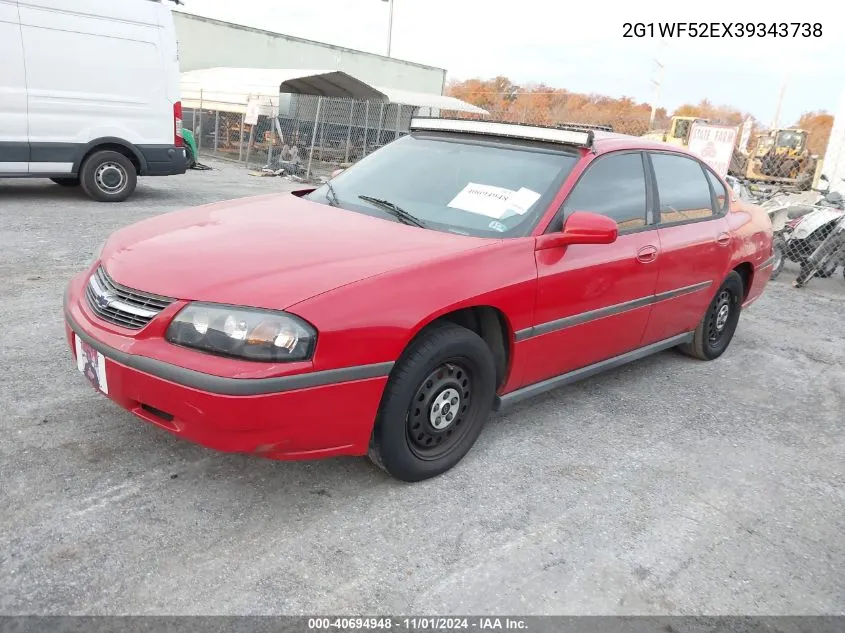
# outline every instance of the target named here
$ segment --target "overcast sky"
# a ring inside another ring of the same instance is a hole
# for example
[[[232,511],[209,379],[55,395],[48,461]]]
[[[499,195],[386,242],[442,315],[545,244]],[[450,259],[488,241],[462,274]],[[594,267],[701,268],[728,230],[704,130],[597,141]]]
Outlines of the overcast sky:
[[[803,111],[821,109],[836,112],[845,82],[845,25],[837,18],[842,11],[839,0],[764,1],[754,0],[710,0],[706,2],[589,0],[395,0],[392,56],[447,69],[449,79],[486,78],[503,74],[517,83],[539,82],[577,92],[594,92],[651,102],[654,91],[651,81],[661,39],[623,38],[624,22],[821,22],[822,38],[675,38],[663,40],[664,73],[659,105],[671,110],[684,102],[697,102],[703,98],[749,111],[766,124],[771,124],[782,82],[787,81],[779,124],[793,124]],[[389,4],[381,0],[184,0],[188,12],[351,48],[385,54]]]

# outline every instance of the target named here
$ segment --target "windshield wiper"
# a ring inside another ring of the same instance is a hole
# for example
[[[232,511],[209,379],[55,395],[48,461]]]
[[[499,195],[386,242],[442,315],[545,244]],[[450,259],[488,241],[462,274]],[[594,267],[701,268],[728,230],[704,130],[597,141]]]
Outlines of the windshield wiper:
[[[359,195],[358,198],[384,209],[389,212],[401,222],[410,225],[416,226],[422,228],[427,228],[426,223],[422,220],[411,214],[392,202],[382,199],[366,195]]]
[[[340,202],[335,190],[333,186],[329,180],[324,183],[328,189],[328,194],[325,196],[330,205],[340,207]]]

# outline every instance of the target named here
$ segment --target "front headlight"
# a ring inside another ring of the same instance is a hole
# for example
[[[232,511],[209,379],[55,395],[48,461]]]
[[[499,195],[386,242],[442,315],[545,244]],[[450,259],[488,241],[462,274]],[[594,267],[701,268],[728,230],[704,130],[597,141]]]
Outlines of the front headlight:
[[[266,362],[300,361],[309,359],[313,353],[318,333],[311,325],[296,316],[282,312],[195,302],[188,305],[178,313],[169,326],[166,337],[172,343],[219,355]]]

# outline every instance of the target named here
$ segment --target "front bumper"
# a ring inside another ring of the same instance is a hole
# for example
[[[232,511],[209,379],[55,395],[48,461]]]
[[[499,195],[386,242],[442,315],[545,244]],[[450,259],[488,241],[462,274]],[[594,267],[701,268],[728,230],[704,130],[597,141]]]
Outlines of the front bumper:
[[[75,359],[74,335],[104,355],[109,398],[131,413],[174,434],[209,448],[227,452],[252,453],[275,459],[303,459],[341,455],[365,455],[381,397],[392,363],[262,378],[240,378],[207,374],[174,364],[172,355],[168,362],[131,353],[135,332],[118,335],[114,327],[99,321],[88,308],[81,289],[86,277],[80,275],[70,284],[65,299],[66,337]],[[188,355],[198,353],[179,349]]]

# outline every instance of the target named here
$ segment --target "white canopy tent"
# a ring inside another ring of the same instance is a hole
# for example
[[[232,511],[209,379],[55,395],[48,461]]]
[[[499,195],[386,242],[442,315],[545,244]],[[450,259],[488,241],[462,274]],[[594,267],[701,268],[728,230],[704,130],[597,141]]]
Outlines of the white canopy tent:
[[[488,115],[488,111],[469,103],[453,97],[428,93],[415,92],[379,86],[374,87],[386,95],[388,102],[419,107],[421,115],[435,115],[441,110],[462,112],[483,115]]]
[[[258,98],[263,102],[262,114],[269,114],[270,106],[278,110],[280,94],[296,94],[386,102],[387,96],[375,88],[341,71],[330,70],[277,69],[233,68],[219,67],[182,73],[181,80],[182,107],[245,113],[250,99]]]
[[[205,135],[212,140],[215,152],[237,146],[238,161],[243,155],[245,130],[249,139],[245,149],[247,164],[256,138],[262,139],[266,145],[268,166],[276,140],[293,137],[293,146],[302,147],[300,131],[308,138],[308,165],[304,176],[310,177],[313,161],[347,164],[406,132],[414,111],[423,116],[439,116],[442,110],[487,115],[487,111],[453,97],[375,86],[339,70],[235,68],[218,67],[181,73],[181,98],[183,109],[191,110],[189,126],[198,137],[198,147],[202,145],[202,125],[194,122],[214,113],[214,119]],[[240,125],[229,116],[224,122],[222,114],[236,114]]]
[[[268,115],[273,110],[285,109],[285,103],[289,98],[288,94],[297,94],[389,103],[420,107],[422,114],[433,114],[441,110],[455,111],[485,115],[488,111],[453,97],[370,85],[344,72],[335,70],[265,69],[217,67],[182,73],[181,81],[182,107],[245,113],[250,99],[258,99],[262,104],[261,115]]]

